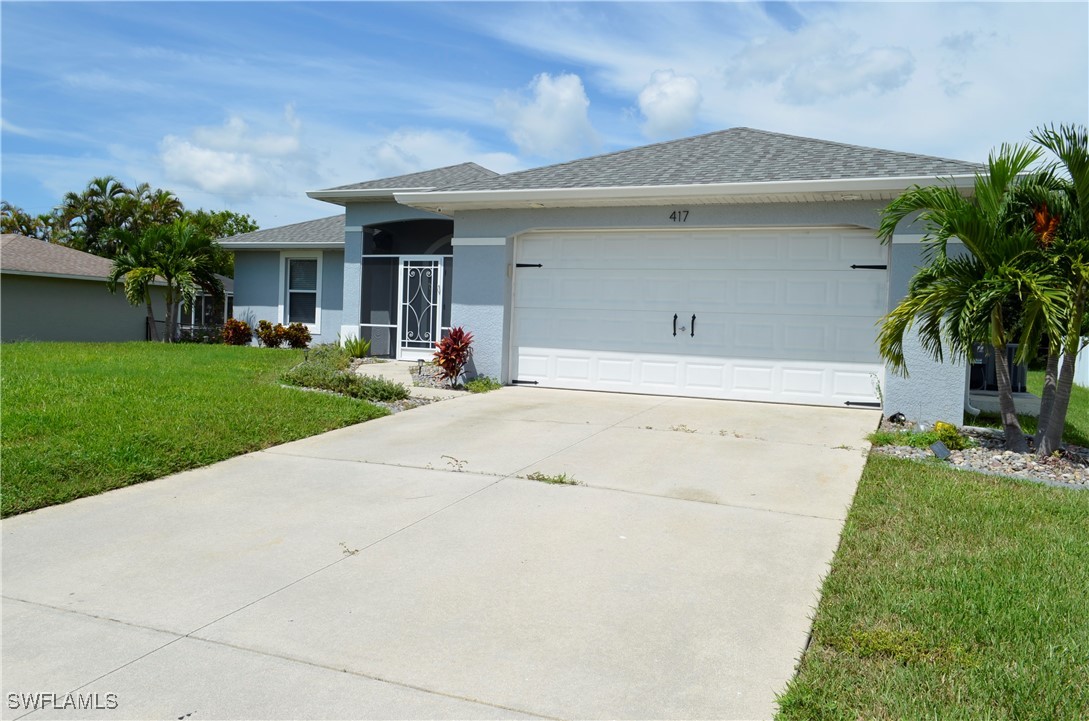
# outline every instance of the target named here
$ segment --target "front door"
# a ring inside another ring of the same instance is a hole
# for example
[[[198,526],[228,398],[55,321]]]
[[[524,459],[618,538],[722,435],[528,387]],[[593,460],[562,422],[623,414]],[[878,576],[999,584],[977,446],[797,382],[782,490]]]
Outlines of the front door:
[[[444,257],[431,256],[401,256],[400,261],[398,327],[399,344],[397,357],[405,360],[428,359],[433,357],[435,344],[441,335]]]

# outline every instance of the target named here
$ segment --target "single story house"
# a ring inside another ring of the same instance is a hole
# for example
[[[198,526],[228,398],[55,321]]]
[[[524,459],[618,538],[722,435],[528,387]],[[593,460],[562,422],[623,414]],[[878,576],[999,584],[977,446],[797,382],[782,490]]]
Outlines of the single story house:
[[[887,246],[874,236],[883,207],[908,187],[944,178],[969,191],[981,164],[741,128],[732,129],[501,175],[472,163],[310,192],[310,197],[345,207],[337,216],[223,239],[221,244],[236,252],[236,316],[308,324],[317,343],[358,335],[371,339],[373,354],[402,359],[430,358],[436,340],[451,326],[463,326],[475,336],[471,373],[492,376],[507,384],[819,405],[877,407],[923,421],[960,420],[967,389],[964,364],[932,362],[916,344],[907,344],[909,378],[888,374],[875,345],[877,321],[902,298],[920,261],[921,230],[905,224]]]
[[[55,341],[114,342],[147,339],[147,307],[129,305],[120,286],[113,295],[107,289],[106,284],[113,263],[108,259],[71,248],[16,234],[3,234],[0,238],[0,339],[4,342],[24,340]],[[181,323],[189,323],[197,310],[202,320],[215,305],[213,299],[199,296],[193,308],[180,309]],[[165,303],[162,285],[153,286],[153,307],[162,332]],[[232,306],[233,280],[223,277],[228,307]],[[215,322],[222,323],[223,319],[216,317]]]

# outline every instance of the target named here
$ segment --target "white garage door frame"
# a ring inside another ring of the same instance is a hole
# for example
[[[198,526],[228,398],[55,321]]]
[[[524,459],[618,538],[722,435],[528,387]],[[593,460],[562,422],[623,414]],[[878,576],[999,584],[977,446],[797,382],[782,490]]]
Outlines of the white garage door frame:
[[[885,369],[876,352],[876,321],[887,309],[889,251],[867,228],[833,227],[635,229],[595,228],[527,231],[514,236],[508,364],[511,383],[563,388],[817,405],[877,407]]]

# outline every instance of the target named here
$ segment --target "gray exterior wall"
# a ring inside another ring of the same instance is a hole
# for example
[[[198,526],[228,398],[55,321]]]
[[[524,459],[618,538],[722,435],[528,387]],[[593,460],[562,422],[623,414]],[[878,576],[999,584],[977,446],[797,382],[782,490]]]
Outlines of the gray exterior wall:
[[[235,254],[235,285],[234,316],[255,326],[258,320],[268,320],[274,323],[281,317],[280,300],[283,282],[280,273],[281,251],[262,251],[238,250]],[[344,252],[339,250],[322,250],[322,276],[320,333],[313,334],[312,344],[334,342],[340,330],[342,319],[344,275]]]
[[[258,321],[263,319],[275,322],[278,314],[280,287],[279,271],[280,263],[280,251],[260,251],[238,250],[235,254],[235,288],[234,317],[255,326]]]
[[[474,353],[466,372],[468,377],[480,375],[507,380],[508,319],[507,312],[511,295],[507,269],[511,261],[510,243],[506,245],[486,246],[454,246],[454,273],[451,318],[452,327],[461,326],[474,334]]]
[[[899,412],[910,420],[930,424],[940,420],[958,425],[963,422],[964,399],[968,372],[963,358],[952,358],[947,353],[945,363],[938,363],[922,348],[917,335],[913,333],[905,339],[904,348],[907,376],[897,374],[891,368],[887,369],[884,393],[884,412],[886,416]],[[894,308],[906,295],[911,278],[925,262],[922,244],[912,243],[893,243],[890,273],[889,308]],[[949,244],[948,251],[951,256],[968,253],[961,244]]]
[[[109,293],[104,281],[71,279],[9,274],[5,273],[0,280],[0,340],[6,342],[22,340],[100,342],[143,341],[146,337],[146,306],[130,306],[120,288],[116,294]],[[153,291],[153,310],[157,319],[162,320],[166,310],[161,288]]]

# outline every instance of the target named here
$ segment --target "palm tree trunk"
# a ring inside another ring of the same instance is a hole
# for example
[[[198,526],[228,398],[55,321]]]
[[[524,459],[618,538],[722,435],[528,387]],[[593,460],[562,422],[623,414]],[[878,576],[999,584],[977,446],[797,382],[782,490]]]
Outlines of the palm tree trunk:
[[[1046,430],[1037,448],[1037,455],[1045,458],[1061,448],[1062,436],[1072,391],[1073,379],[1078,348],[1078,341],[1070,342],[1068,339],[1056,388],[1054,401],[1050,411],[1049,418]]]
[[[1059,354],[1055,351],[1049,350],[1046,364],[1037,431],[1034,437],[1034,445],[1038,448],[1047,430],[1053,407],[1059,371]]]
[[[145,300],[147,312],[147,321],[149,329],[150,341],[159,341],[158,330],[155,320],[150,289],[145,289]]]
[[[166,295],[166,315],[165,322],[166,336],[164,341],[168,343],[173,343],[175,339],[175,327],[177,312],[177,302],[174,295],[174,289],[168,284]]]
[[[1011,380],[1006,355],[1006,345],[994,345],[996,378],[998,389],[998,395],[1001,417],[1004,429],[1006,449],[1019,453],[1026,453],[1028,449],[1026,439],[1017,417],[1016,410],[1012,394]]]

